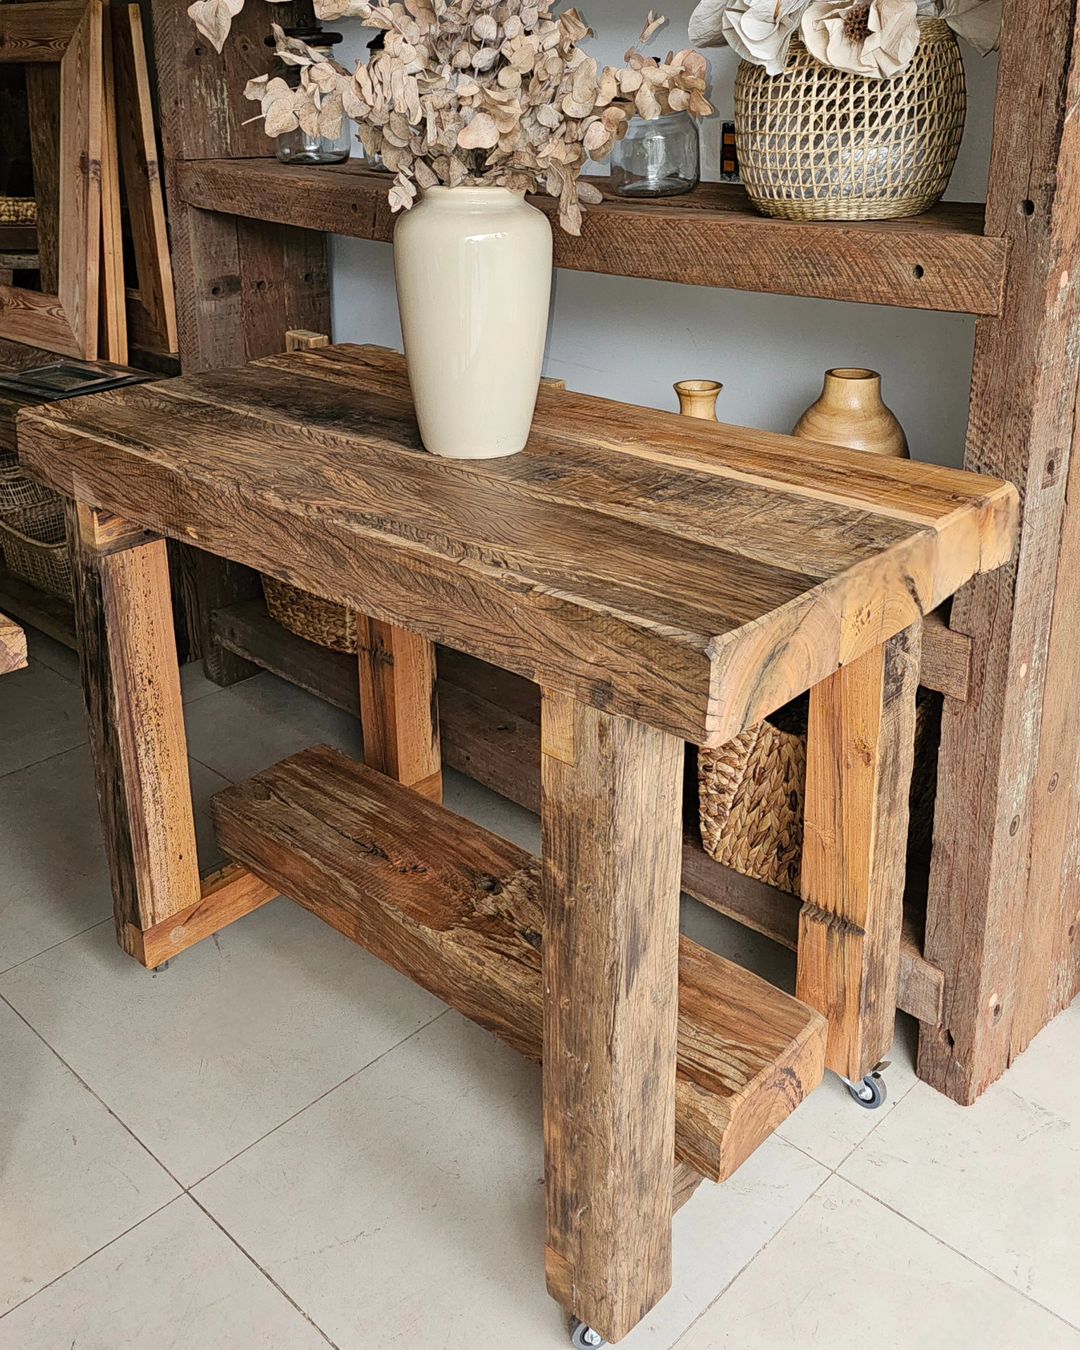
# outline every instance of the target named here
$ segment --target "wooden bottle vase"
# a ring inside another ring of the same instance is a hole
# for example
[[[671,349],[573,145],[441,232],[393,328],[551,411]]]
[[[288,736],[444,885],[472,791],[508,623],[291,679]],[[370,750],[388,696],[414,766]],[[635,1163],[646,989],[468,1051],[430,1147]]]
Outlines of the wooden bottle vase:
[[[843,368],[826,371],[822,396],[802,415],[794,429],[794,436],[894,457],[909,457],[907,438],[898,420],[881,398],[881,374],[867,369]]]
[[[679,399],[681,414],[702,420],[717,421],[716,404],[724,386],[716,381],[706,380],[686,380],[676,383],[674,387]]]

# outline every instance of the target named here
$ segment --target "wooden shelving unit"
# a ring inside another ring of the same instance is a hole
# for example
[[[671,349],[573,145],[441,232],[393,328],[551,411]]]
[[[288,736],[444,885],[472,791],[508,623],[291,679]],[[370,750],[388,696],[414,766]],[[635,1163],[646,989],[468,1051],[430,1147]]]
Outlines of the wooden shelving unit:
[[[973,1101],[1080,988],[1080,887],[1071,841],[1080,807],[1080,708],[1073,692],[1074,635],[1080,616],[1080,466],[1075,458],[1080,318],[1080,124],[1072,113],[1080,97],[1080,0],[1007,0],[987,207],[947,205],[911,221],[888,224],[799,224],[766,220],[752,213],[739,189],[710,184],[680,201],[648,206],[609,201],[591,211],[580,241],[557,236],[557,265],[607,274],[978,315],[966,466],[1014,481],[1024,502],[1024,530],[1016,563],[965,588],[952,605],[950,678],[936,677],[946,693],[924,950],[909,967],[941,994],[911,996],[922,1022],[919,1072],[958,1101]],[[263,71],[265,14],[249,5],[235,21],[233,37],[220,58],[193,31],[182,0],[153,0],[184,370],[231,366],[281,350],[288,328],[331,331],[325,231],[384,241],[392,227],[381,179],[352,164],[334,170],[285,167],[266,157],[266,142],[241,95],[245,80]],[[273,641],[274,656],[261,656],[233,607],[258,596],[252,575],[201,560],[184,581],[201,606],[201,630],[210,676],[226,684],[266,666],[312,686],[312,658]],[[470,730],[453,752],[482,780],[507,760],[506,714],[477,692],[464,691]],[[275,6],[275,17],[285,25],[308,18],[302,4]]]
[[[982,205],[946,203],[911,221],[821,225],[763,219],[752,207],[742,187],[708,182],[686,196],[650,203],[620,200],[607,191],[605,203],[589,210],[580,239],[555,230],[555,265],[568,269],[697,285],[988,315],[999,314],[1003,300],[1008,241],[984,235]],[[176,168],[175,191],[191,207],[312,230],[389,242],[395,222],[386,200],[387,176],[365,169],[362,161],[324,168],[284,165],[275,159],[185,161]],[[554,216],[554,202],[538,197],[535,204]]]

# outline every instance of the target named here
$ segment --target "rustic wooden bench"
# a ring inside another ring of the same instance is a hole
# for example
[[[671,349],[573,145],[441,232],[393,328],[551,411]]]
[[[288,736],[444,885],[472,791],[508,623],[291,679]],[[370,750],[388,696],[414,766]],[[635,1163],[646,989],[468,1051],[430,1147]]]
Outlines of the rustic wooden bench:
[[[977,573],[1004,564],[1014,547],[1018,495],[999,481],[932,466],[894,461],[544,389],[529,449],[508,461],[450,462],[422,452],[401,358],[380,349],[337,346],[65,403],[20,418],[22,461],[69,498],[85,688],[122,946],[154,967],[283,891],[523,1051],[543,1058],[548,1288],[567,1309],[613,1341],[628,1333],[671,1285],[671,1213],[696,1173],[722,1180],[816,1084],[825,1064],[852,1081],[870,1074],[890,1044],[895,1011],[921,619]],[[367,769],[323,749],[307,752],[221,794],[215,812],[231,869],[201,879],[197,863],[163,535],[182,540],[342,603],[359,614],[361,704]],[[683,743],[716,747],[808,689],[812,692],[796,1000],[678,937]],[[542,864],[442,809],[434,643],[466,652],[535,681],[542,687]]]

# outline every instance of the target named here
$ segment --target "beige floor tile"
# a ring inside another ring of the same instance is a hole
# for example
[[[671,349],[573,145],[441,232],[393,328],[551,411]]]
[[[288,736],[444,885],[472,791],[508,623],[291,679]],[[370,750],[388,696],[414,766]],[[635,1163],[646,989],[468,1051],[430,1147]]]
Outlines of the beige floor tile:
[[[565,1319],[545,1292],[543,1270],[543,1171],[538,1070],[455,1014],[449,1014],[203,1182],[194,1193],[343,1350],[389,1347],[464,1350],[490,1344],[522,1350],[566,1350]],[[768,1145],[726,1188],[703,1187],[676,1219],[676,1286],[645,1324],[622,1343],[630,1350],[667,1347],[828,1174],[819,1166],[782,1142]]]
[[[1080,998],[1040,1033],[1025,1052],[1016,1060],[1004,1082],[1008,1088],[1080,1128],[1080,1005]]]
[[[327,1341],[284,1297],[189,1198],[180,1197],[0,1320],[0,1350],[326,1350]]]
[[[919,1083],[842,1167],[841,1174],[1040,1303],[1080,1327],[1080,1244],[1077,1239],[1077,1197],[1080,1174],[1080,1127],[1014,1091],[1010,1079],[993,1087],[972,1108],[959,1107],[926,1085]]]
[[[1080,1334],[910,1223],[835,1176],[825,1184],[678,1343],[678,1350],[846,1350],[861,1344],[880,1350],[946,1350],[969,1346],[984,1350],[1016,1350],[1029,1346],[1044,1350],[1080,1350]]]
[[[4,676],[0,691],[0,777],[63,752],[85,742],[87,734],[82,691],[65,678],[42,664],[32,662],[26,669]]]
[[[0,1312],[10,1309],[168,1202],[180,1188],[107,1110],[6,1005],[0,1003]]]
[[[287,900],[278,900],[180,956],[160,975],[145,971],[117,948],[110,925],[95,929],[16,968],[0,980],[0,991],[186,1186],[191,1184],[442,1012],[444,1006]]]
[[[82,746],[0,778],[0,973],[111,916],[112,902],[88,748]],[[190,766],[200,854],[206,867],[222,861],[214,842],[208,808],[209,798],[226,785],[226,780],[194,761]]]
[[[359,720],[266,673],[196,700],[187,706],[186,721],[190,754],[232,781],[241,781],[275,763],[315,744],[330,744],[348,753],[359,755],[361,742]]]

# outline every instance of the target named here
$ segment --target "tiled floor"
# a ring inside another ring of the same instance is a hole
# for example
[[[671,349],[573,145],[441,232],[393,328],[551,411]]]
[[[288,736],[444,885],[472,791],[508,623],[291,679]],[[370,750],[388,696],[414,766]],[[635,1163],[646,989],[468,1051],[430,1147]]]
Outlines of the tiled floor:
[[[558,1350],[568,1344],[562,1317],[544,1292],[538,1072],[286,900],[275,902],[151,976],[115,949],[74,661],[61,647],[33,637],[31,670],[0,680],[0,1350],[383,1350]],[[976,1345],[982,1350],[1080,1350],[1080,1005],[1045,1032],[1005,1081],[965,1112],[915,1081],[912,1024],[901,1022],[884,1111],[864,1113],[828,1082],[725,1187],[703,1186],[677,1218],[675,1288],[623,1344],[633,1350],[846,1350],[855,1343],[896,1350]],[[356,748],[355,723],[268,676],[222,692],[190,668],[184,678],[195,794],[200,807],[218,787],[315,741]],[[792,975],[789,955],[688,902],[684,926],[698,939],[783,981]],[[447,804],[535,848],[535,819],[453,775]]]

